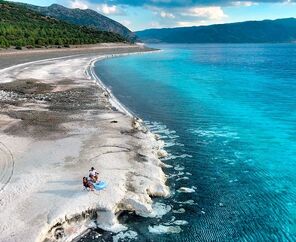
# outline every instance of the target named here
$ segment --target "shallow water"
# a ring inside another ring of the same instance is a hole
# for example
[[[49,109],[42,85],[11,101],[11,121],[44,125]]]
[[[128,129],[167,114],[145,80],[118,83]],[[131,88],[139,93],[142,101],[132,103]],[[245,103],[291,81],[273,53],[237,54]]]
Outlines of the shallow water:
[[[151,130],[160,134],[167,144],[166,150],[171,154],[165,162],[174,166],[164,171],[170,176],[168,182],[172,190],[172,196],[167,199],[156,200],[170,206],[170,211],[161,218],[142,218],[131,215],[123,215],[122,220],[129,228],[128,234],[115,235],[108,233],[98,236],[98,231],[94,231],[81,241],[119,239],[119,241],[135,240],[140,241],[296,241],[296,80],[296,45],[291,44],[271,45],[228,45],[168,45],[156,46],[164,50],[157,53],[109,59],[96,63],[95,70],[105,84],[110,87],[117,98],[134,113],[146,121]]]

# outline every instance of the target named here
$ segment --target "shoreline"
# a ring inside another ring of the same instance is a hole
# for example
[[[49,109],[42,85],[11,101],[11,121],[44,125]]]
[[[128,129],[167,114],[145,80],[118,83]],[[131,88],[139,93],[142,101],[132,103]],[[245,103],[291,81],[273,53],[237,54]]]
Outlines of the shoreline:
[[[115,44],[99,44],[92,46],[85,46],[81,48],[75,48],[53,49],[41,49],[31,50],[9,51],[0,51],[0,69],[15,65],[34,61],[38,61],[42,59],[49,59],[69,56],[73,55],[84,55],[86,54],[93,55],[98,52],[101,55],[126,53],[127,48],[129,53],[136,52],[141,51],[139,52],[155,51],[156,49],[151,48],[144,46],[134,44],[132,45],[118,43]]]
[[[73,185],[73,192],[69,196],[78,200],[74,202],[63,198],[63,202],[57,200],[57,196],[61,195],[59,191],[51,190],[50,195],[41,195],[37,193],[44,192],[44,189],[31,187],[26,182],[27,177],[18,172],[12,179],[14,183],[19,184],[15,177],[16,175],[30,187],[25,187],[28,193],[37,198],[33,205],[44,201],[56,203],[50,219],[47,214],[47,226],[43,225],[39,235],[33,240],[42,241],[47,237],[49,239],[55,237],[58,230],[62,230],[66,235],[64,241],[72,240],[71,234],[66,232],[76,230],[77,236],[88,228],[77,228],[77,220],[84,218],[82,224],[92,222],[91,216],[97,217],[97,225],[103,229],[123,229],[116,221],[116,214],[120,211],[133,211],[140,215],[147,216],[153,216],[153,212],[151,196],[169,196],[168,188],[165,184],[165,176],[161,168],[163,164],[158,158],[166,153],[162,150],[163,145],[147,128],[132,116],[128,116],[124,109],[119,111],[113,111],[110,109],[112,105],[111,100],[115,102],[112,96],[106,97],[104,93],[108,88],[99,85],[100,80],[94,79],[89,76],[84,79],[83,85],[79,79],[84,77],[98,59],[109,58],[115,54],[113,54],[91,58],[83,56],[77,57],[63,57],[63,65],[59,59],[54,60],[52,59],[40,61],[40,63],[23,64],[14,66],[0,72],[6,74],[3,79],[15,78],[24,77],[28,75],[43,77],[36,80],[52,85],[56,85],[53,90],[58,89],[59,94],[64,92],[69,88],[74,91],[73,86],[85,86],[82,88],[93,88],[93,81],[99,89],[93,98],[99,98],[106,108],[95,110],[89,108],[92,102],[86,105],[87,113],[83,112],[78,112],[70,113],[70,117],[79,115],[79,119],[70,122],[70,129],[68,121],[62,124],[70,130],[64,133],[77,133],[75,138],[67,137],[54,137],[49,140],[45,139],[46,147],[49,153],[54,149],[56,153],[62,152],[59,165],[63,167],[66,160],[71,164],[65,166],[74,171],[70,174],[64,174],[64,172],[59,170],[55,175],[44,173],[43,176],[50,176],[46,181],[41,180],[45,185],[56,180],[55,176],[59,177],[68,176],[72,179],[68,183]],[[102,175],[102,179],[108,180],[108,177],[119,176],[119,185],[111,181],[107,181],[108,185],[107,190],[99,193],[102,198],[98,197],[98,201],[94,201],[98,194],[86,193],[74,190],[80,186],[81,181],[76,178],[83,166],[85,168],[93,165],[98,167]],[[37,142],[32,138],[11,136],[4,133],[0,133],[1,138],[9,143],[9,147],[13,154],[20,153],[15,156],[16,162],[16,167],[23,167],[24,158],[21,156],[25,153],[32,158],[39,160],[40,153],[35,154],[38,147],[42,141]],[[31,231],[26,231],[26,227],[18,225],[11,229],[17,238],[22,238],[33,239]],[[8,183],[8,189],[4,188],[4,192],[0,192],[0,196],[3,200],[0,206],[6,207],[9,203],[11,195],[7,190],[12,188],[10,183]],[[1,238],[8,241],[11,241],[9,224],[5,223],[0,229],[2,233]],[[58,142],[65,150],[72,149],[76,146],[79,151],[76,155],[70,150],[66,155],[57,146]],[[95,162],[94,160],[87,164],[81,164],[80,160],[88,160],[92,157],[103,157]],[[49,73],[58,68],[64,68],[70,68],[63,73]],[[36,102],[35,106],[32,110],[36,111],[41,108],[46,110],[43,104]],[[111,124],[99,124],[112,119],[119,121],[119,125]],[[17,120],[10,120],[7,116],[6,121],[12,126],[22,122]],[[65,76],[71,78],[66,84],[57,84],[58,79],[62,81]],[[48,164],[43,162],[41,166],[54,168],[57,164]],[[50,184],[53,188],[66,188],[65,184],[54,185]],[[26,143],[20,148],[12,147],[19,142]],[[149,179],[145,178],[152,170],[156,174]],[[111,136],[113,141],[105,148],[99,143],[109,143]],[[15,107],[8,107],[14,112],[18,113],[20,111]],[[29,207],[30,210],[32,218],[37,211]],[[19,226],[23,229],[20,235],[16,234]],[[80,65],[79,78],[74,74],[78,74],[77,65]],[[118,168],[122,167],[124,162],[125,169],[118,172]],[[74,218],[76,227],[69,224]],[[22,201],[27,203],[31,199],[27,197]],[[102,161],[107,162],[108,166],[104,168]],[[21,192],[17,190],[15,195],[21,196]],[[95,133],[99,133],[100,140],[97,139]],[[4,117],[1,109],[0,120]],[[128,149],[122,144],[130,144]],[[75,73],[70,74],[70,70],[75,70]],[[18,69],[22,73],[16,75]],[[5,130],[3,124],[0,130]],[[145,157],[145,162],[139,161]],[[19,213],[24,213],[24,210],[20,210]],[[14,203],[9,205],[14,208]],[[5,215],[10,215],[8,210]],[[82,205],[83,201],[88,205]],[[117,159],[120,163],[113,161]],[[111,193],[114,197],[111,200]],[[74,142],[78,144],[73,146]],[[113,163],[110,168],[110,162]],[[34,166],[30,169],[36,169]],[[52,64],[52,68],[48,67]],[[30,107],[34,104],[30,103]],[[48,135],[52,135],[51,131]],[[70,163],[74,161],[74,165]]]
[[[51,47],[45,48],[47,47],[35,48],[29,49],[25,48],[21,50],[17,50],[13,48],[5,49],[0,49],[0,55],[15,55],[32,54],[36,53],[53,52],[69,52],[73,51],[90,50],[96,50],[101,49],[114,48],[125,45],[123,46],[136,47],[134,48],[141,47],[135,43],[136,44],[123,43],[117,42],[119,43],[101,43],[95,44],[77,45],[73,45],[69,47],[59,47],[61,48],[55,47]]]
[[[133,55],[148,54],[154,53],[156,52],[160,52],[163,50],[152,50],[154,51],[143,52],[139,52],[122,54],[118,54],[106,55],[93,59],[86,70],[86,75],[87,75],[97,81],[98,85],[104,90],[106,91],[106,93],[110,98],[110,102],[112,106],[113,106],[127,115],[131,117],[138,118],[133,112],[126,107],[114,96],[112,92],[103,82],[97,75],[94,70],[95,63],[99,61],[102,61],[106,59],[111,58],[121,57]]]

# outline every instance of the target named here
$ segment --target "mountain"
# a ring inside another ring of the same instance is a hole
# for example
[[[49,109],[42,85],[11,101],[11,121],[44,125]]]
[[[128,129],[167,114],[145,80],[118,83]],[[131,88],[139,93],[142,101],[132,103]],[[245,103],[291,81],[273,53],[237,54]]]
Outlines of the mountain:
[[[118,34],[96,30],[67,23],[50,17],[44,16],[21,5],[0,0],[0,47],[20,46],[27,46],[29,45],[33,47],[41,46],[54,45],[87,44],[106,42],[122,42],[126,40]]]
[[[236,23],[211,25],[207,26],[189,27],[154,29],[150,29],[142,31],[136,32],[137,36],[144,42],[163,43],[277,43],[292,42],[296,41],[296,18],[288,18],[286,19],[255,21],[251,21]]]
[[[80,9],[70,9],[63,6],[57,4],[53,4],[48,7],[41,7],[27,4],[23,4],[27,7],[42,14],[43,15],[52,17],[69,23],[87,27],[94,28],[101,31],[105,31],[117,33],[132,42],[136,40],[136,35],[127,28],[121,24],[103,15],[102,15],[95,11],[88,9],[84,10]]]

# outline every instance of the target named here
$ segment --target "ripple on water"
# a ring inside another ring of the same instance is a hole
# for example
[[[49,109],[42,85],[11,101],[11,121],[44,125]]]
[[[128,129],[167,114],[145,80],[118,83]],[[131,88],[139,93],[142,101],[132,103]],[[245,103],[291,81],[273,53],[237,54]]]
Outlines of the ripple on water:
[[[166,143],[166,148],[169,154],[168,163],[173,166],[180,165],[185,166],[184,173],[188,176],[187,171],[193,174],[190,180],[174,181],[184,176],[173,169],[166,169],[166,174],[172,178],[167,181],[174,192],[175,186],[189,188],[193,185],[199,186],[194,193],[174,193],[166,203],[172,202],[175,207],[172,213],[179,208],[186,208],[186,214],[173,213],[178,221],[184,219],[190,223],[182,228],[184,233],[163,236],[157,235],[157,241],[295,241],[296,234],[295,205],[296,198],[295,185],[295,114],[295,79],[293,75],[296,64],[296,45],[260,45],[211,45],[206,47],[199,45],[164,47],[169,50],[147,58],[133,57],[126,61],[112,60],[99,67],[105,70],[109,68],[111,75],[105,78],[118,94],[123,96],[122,100],[141,116],[154,120],[162,120],[166,125],[155,122],[146,122],[151,130],[158,133]],[[157,224],[153,219],[151,224],[163,225],[167,213]],[[197,205],[183,204],[189,198]],[[193,157],[180,158],[184,154],[192,155]],[[172,131],[167,127],[173,127],[177,132]],[[142,67],[138,72],[139,61]],[[130,94],[130,99],[123,97]],[[140,235],[145,236],[145,231]]]
[[[138,236],[137,232],[130,230],[129,231],[123,232],[121,232],[117,234],[112,237],[113,241],[114,242],[119,242],[126,241],[137,240]]]
[[[191,188],[185,187],[180,187],[177,191],[180,193],[194,193],[196,189],[196,187],[192,186]]]
[[[171,226],[159,225],[155,225],[153,226],[149,226],[148,229],[150,233],[157,234],[165,234],[180,233],[182,230],[180,226]]]

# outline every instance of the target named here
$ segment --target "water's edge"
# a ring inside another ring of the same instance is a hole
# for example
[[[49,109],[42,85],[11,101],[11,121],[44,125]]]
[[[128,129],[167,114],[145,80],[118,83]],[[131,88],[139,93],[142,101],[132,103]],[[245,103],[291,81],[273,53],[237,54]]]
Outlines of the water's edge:
[[[109,98],[110,104],[114,107],[121,112],[126,114],[127,115],[134,118],[138,118],[135,113],[134,113],[126,107],[114,96],[112,92],[102,81],[96,74],[94,70],[95,64],[96,62],[111,58],[127,56],[134,55],[149,54],[163,51],[161,50],[150,50],[152,51],[142,52],[127,53],[121,54],[113,54],[101,56],[96,58],[92,60],[85,72],[87,76],[91,79],[95,80],[98,85],[105,91]]]
[[[219,240],[223,241],[227,238],[237,240],[295,238],[295,177],[293,173],[295,161],[295,101],[295,58],[296,52],[295,45],[274,46],[258,45],[171,45],[155,46],[164,50],[161,54],[127,57],[123,60],[116,58],[99,62],[95,66],[96,73],[120,101],[144,120],[159,126],[163,123],[176,137],[177,142],[166,148],[167,152],[183,158],[165,158],[174,169],[165,169],[172,196],[164,201],[174,209],[160,220],[147,220],[135,216],[131,219],[123,220],[129,229],[138,233],[140,239],[154,239],[158,241],[190,241]],[[183,232],[172,235],[165,233],[156,237],[148,228],[152,225],[156,226],[169,224],[172,218],[187,221],[189,225],[182,227]],[[180,187],[192,188],[192,194],[179,193]],[[194,206],[185,206],[179,203],[189,199],[195,202]],[[159,131],[146,124],[153,133],[160,133],[163,141],[167,142]],[[180,204],[184,209],[184,214],[175,214]],[[90,236],[83,241],[90,242],[94,240]],[[192,175],[186,175],[189,170]]]
[[[140,125],[146,132],[150,133],[156,137],[157,135],[150,131],[144,122],[134,113],[126,107],[114,96],[112,92],[103,82],[94,71],[95,64],[100,61],[110,58],[122,57],[127,56],[134,55],[149,54],[157,52],[161,52],[163,50],[149,50],[151,51],[119,54],[113,54],[100,56],[93,59],[88,66],[85,71],[86,77],[92,80],[104,91],[107,98],[112,107],[124,114],[128,116]],[[75,216],[72,218],[75,220],[80,217],[82,217],[77,220],[84,221],[89,224],[92,220],[95,221],[98,217],[94,215],[99,211],[94,210],[91,212],[87,211],[83,211],[82,213]],[[83,226],[85,229],[80,231],[80,234],[74,236],[69,240],[74,242],[79,241],[86,235],[91,231],[92,227]],[[165,152],[160,155],[159,154],[160,158],[164,157],[167,153],[163,150],[160,151]],[[116,213],[116,216],[120,216],[124,211]],[[168,166],[165,163],[161,162],[161,165],[164,167]],[[108,231],[101,228],[98,228],[103,231]],[[89,214],[92,216],[85,216],[85,214]],[[56,225],[51,228],[54,229]],[[93,227],[94,230],[97,227]],[[67,221],[64,222],[67,223]]]

